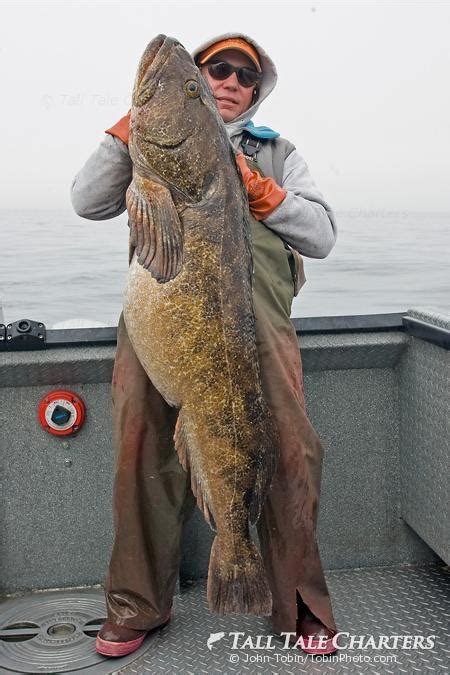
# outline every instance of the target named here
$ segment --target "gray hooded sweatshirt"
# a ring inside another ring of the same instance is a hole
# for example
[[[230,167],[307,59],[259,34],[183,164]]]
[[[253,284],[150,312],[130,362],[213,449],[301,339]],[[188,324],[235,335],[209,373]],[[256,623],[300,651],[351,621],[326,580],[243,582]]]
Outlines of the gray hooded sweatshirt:
[[[262,222],[281,237],[293,248],[307,257],[322,258],[327,256],[335,244],[337,233],[335,216],[312,179],[305,161],[290,142],[279,136],[276,138],[262,141],[262,147],[257,156],[257,161],[265,175],[272,176],[287,192],[286,199]],[[132,164],[127,145],[115,136],[107,135],[74,178],[71,187],[71,201],[76,213],[82,217],[94,220],[102,220],[116,217],[126,210],[125,193],[132,179]],[[192,53],[193,59],[211,44],[230,37],[241,37],[254,46],[260,57],[263,74],[259,87],[258,100],[245,112],[225,125],[233,148],[243,151],[240,145],[243,135],[243,128],[253,117],[262,103],[275,87],[277,76],[275,65],[265,51],[250,37],[242,33],[226,33],[210,39]]]

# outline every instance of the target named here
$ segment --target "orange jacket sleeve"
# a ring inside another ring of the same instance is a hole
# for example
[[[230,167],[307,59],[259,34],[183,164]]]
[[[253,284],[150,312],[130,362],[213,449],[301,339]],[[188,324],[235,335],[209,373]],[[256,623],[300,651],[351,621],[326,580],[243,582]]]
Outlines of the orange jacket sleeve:
[[[105,131],[105,133],[108,133],[119,138],[126,144],[128,145],[129,135],[129,128],[131,112],[131,108],[127,114],[123,117],[114,125]]]

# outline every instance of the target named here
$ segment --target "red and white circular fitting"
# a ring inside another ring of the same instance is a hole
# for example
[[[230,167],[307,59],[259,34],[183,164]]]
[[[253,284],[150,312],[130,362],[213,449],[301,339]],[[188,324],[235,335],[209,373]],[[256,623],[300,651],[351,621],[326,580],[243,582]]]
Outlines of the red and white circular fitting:
[[[85,415],[85,405],[81,398],[76,394],[69,390],[55,390],[47,394],[40,400],[38,413],[41,425],[48,433],[59,436],[65,436],[73,434],[79,430],[84,423]]]

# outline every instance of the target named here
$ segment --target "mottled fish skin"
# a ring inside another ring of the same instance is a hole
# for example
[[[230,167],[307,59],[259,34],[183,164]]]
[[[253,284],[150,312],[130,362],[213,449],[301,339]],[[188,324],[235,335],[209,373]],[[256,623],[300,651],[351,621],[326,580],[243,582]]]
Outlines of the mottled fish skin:
[[[133,164],[133,181],[127,193],[131,248],[128,282],[124,298],[124,316],[130,338],[144,369],[167,402],[180,410],[174,441],[182,465],[191,471],[192,489],[208,522],[217,532],[211,552],[208,582],[208,597],[211,610],[221,613],[237,612],[262,615],[271,614],[271,596],[260,555],[250,537],[249,523],[257,520],[275,468],[278,454],[278,435],[262,393],[255,336],[255,322],[252,301],[252,262],[247,197],[236,165],[234,154],[211,92],[185,48],[174,39],[159,35],[148,46],[140,62],[133,93],[129,148]]]

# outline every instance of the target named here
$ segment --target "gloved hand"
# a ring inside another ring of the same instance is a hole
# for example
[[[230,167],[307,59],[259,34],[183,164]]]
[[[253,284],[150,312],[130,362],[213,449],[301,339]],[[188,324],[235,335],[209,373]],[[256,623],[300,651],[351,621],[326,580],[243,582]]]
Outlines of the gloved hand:
[[[236,153],[236,160],[240,170],[243,179],[244,185],[248,193],[249,204],[250,210],[255,219],[259,221],[263,220],[270,215],[275,208],[283,201],[287,193],[287,191],[280,187],[272,177],[262,177],[258,171],[252,171],[248,166],[243,153]]]
[[[114,125],[110,128],[104,131],[108,133],[119,138],[126,144],[128,145],[129,135],[129,128],[131,112],[131,108],[127,114],[123,117]]]

